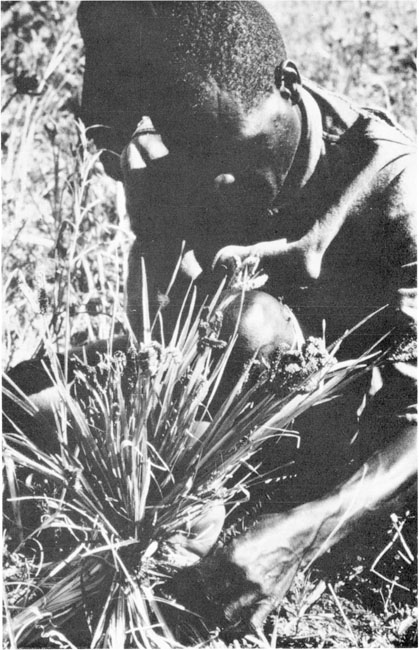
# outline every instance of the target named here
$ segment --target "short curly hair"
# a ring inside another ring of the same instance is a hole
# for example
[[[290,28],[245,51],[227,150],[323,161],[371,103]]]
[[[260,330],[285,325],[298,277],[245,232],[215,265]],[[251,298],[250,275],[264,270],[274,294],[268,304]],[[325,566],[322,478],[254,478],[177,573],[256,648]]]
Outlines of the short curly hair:
[[[178,102],[195,111],[205,101],[209,85],[235,96],[246,111],[251,108],[274,87],[274,69],[286,56],[283,40],[274,20],[258,2],[237,0],[181,1],[148,1],[84,1],[79,5],[78,20],[86,51],[86,65],[83,94],[82,117],[87,124],[103,124],[111,128],[114,133],[95,133],[95,139],[105,138],[106,142],[98,142],[99,146],[107,146],[117,151],[130,135],[138,120],[166,97],[175,107]]]
[[[189,78],[189,83],[213,81],[220,88],[238,96],[245,107],[250,108],[264,94],[270,92],[273,86],[275,66],[285,58],[285,48],[277,26],[268,12],[257,2],[216,0],[207,2],[159,2],[154,4],[163,17],[170,17],[171,30],[167,30],[162,44],[173,55],[170,68]]]

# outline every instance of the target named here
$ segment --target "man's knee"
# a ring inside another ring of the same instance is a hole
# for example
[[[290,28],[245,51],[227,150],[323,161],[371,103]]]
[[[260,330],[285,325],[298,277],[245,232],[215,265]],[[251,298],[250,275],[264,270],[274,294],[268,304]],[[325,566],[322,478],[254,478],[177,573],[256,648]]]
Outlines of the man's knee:
[[[285,352],[299,348],[304,341],[302,332],[296,318],[289,308],[269,294],[259,291],[250,291],[243,296],[239,292],[231,298],[230,304],[226,307],[223,317],[223,323],[220,335],[220,339],[227,340],[237,331],[237,339],[229,359],[213,405],[216,410],[233,389],[245,370],[247,364],[251,361],[253,357],[269,359],[273,353],[279,350]]]
[[[244,295],[243,300],[240,292],[233,296],[224,314],[222,334],[229,336],[237,329],[238,336],[236,346],[237,352],[245,361],[249,359],[256,353],[267,358],[277,349],[281,349],[285,351],[298,348],[304,341],[303,334],[296,318],[291,310],[284,304],[269,294],[261,291],[250,291]]]

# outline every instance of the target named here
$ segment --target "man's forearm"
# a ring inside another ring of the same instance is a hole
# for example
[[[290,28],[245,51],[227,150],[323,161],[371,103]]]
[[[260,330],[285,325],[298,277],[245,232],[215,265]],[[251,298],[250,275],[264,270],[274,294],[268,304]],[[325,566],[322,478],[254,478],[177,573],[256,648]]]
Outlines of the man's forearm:
[[[275,581],[277,575],[279,581],[285,565],[290,564],[306,566],[314,561],[346,535],[367,512],[375,509],[394,495],[407,482],[414,477],[417,470],[416,437],[416,427],[413,423],[404,429],[395,442],[375,454],[345,483],[323,498],[303,505],[284,513],[261,518],[249,532],[235,541],[229,551],[232,561],[239,566],[246,567],[252,566],[250,573],[269,575],[271,584]]]
[[[312,507],[313,513],[318,517],[319,527],[305,558],[311,563],[317,557],[321,555],[351,531],[360,519],[370,511],[374,510],[394,496],[405,483],[414,477],[417,470],[416,435],[416,424],[411,424],[401,433],[395,441],[369,458],[354,475],[331,494],[307,506]]]

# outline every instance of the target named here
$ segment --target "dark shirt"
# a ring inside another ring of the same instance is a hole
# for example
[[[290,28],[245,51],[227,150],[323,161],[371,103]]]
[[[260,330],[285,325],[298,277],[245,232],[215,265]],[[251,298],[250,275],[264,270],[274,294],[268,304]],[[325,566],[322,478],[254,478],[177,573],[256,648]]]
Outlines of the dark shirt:
[[[384,446],[416,418],[416,330],[415,153],[413,141],[383,112],[353,106],[350,102],[307,81],[301,98],[306,127],[303,173],[302,181],[290,176],[290,199],[282,198],[262,239],[273,239],[267,235],[273,229],[275,238],[286,238],[291,241],[303,238],[310,229],[324,227],[324,238],[332,231],[333,236],[323,256],[319,276],[312,278],[306,265],[291,257],[272,269],[270,290],[280,294],[294,310],[306,334],[321,336],[324,322],[327,342],[331,342],[376,310],[389,305],[346,340],[339,353],[342,358],[353,358],[363,353],[381,337],[386,337],[379,348],[389,351],[385,362],[350,386],[344,398],[313,410],[297,424],[303,438],[298,460],[302,474],[311,476],[311,484],[300,483],[301,501],[322,492],[326,482],[330,486],[341,481],[374,451]],[[293,489],[287,497],[298,500],[297,490]]]
[[[346,100],[306,81],[301,103],[307,131],[302,155],[306,164],[302,166],[303,179],[295,178],[292,169],[276,212],[257,234],[259,240],[281,238],[296,241],[306,236],[309,230],[324,229],[323,238],[333,234],[322,259],[319,277],[311,277],[309,269],[290,258],[272,274],[272,290],[276,293],[281,291],[289,304],[295,308],[303,326],[308,322],[311,334],[321,332],[321,320],[325,318],[329,341],[386,303],[405,311],[416,284],[415,222],[414,218],[415,200],[414,186],[415,172],[414,143],[385,113],[355,107]],[[393,324],[394,312],[381,318],[383,332]],[[371,323],[374,337],[378,333],[376,320]]]

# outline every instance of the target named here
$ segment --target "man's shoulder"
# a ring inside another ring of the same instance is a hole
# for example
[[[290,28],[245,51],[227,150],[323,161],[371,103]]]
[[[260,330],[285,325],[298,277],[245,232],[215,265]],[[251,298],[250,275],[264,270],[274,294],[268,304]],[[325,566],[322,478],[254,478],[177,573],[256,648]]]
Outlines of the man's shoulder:
[[[365,106],[360,106],[336,92],[322,87],[310,80],[304,79],[303,83],[304,87],[315,100],[321,112],[324,138],[333,141],[346,134],[355,125],[362,123],[365,136],[378,141],[387,139],[391,139],[401,146],[405,145],[411,148],[414,143],[413,137],[408,134],[396,121],[392,116],[383,109]]]

